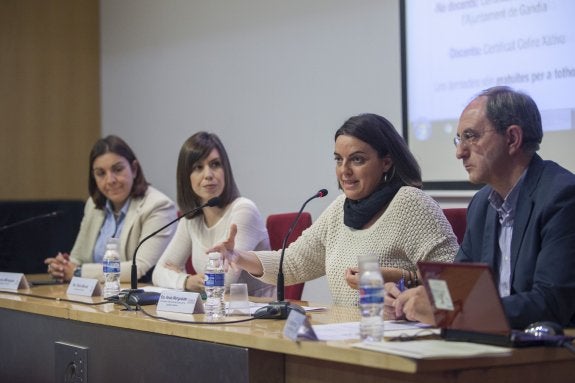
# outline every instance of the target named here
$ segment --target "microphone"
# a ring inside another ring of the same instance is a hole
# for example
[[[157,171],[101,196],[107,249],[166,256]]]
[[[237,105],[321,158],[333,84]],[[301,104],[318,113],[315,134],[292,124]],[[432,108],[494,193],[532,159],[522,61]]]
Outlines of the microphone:
[[[305,315],[305,311],[301,306],[288,302],[284,300],[285,288],[283,269],[283,261],[287,242],[295,227],[307,203],[316,198],[320,198],[325,197],[329,192],[325,189],[321,189],[316,194],[309,198],[304,202],[294,220],[288,230],[283,240],[278,273],[277,280],[277,301],[271,302],[270,304],[259,309],[254,313],[254,317],[261,319],[285,319],[288,317],[290,310],[295,310]]]
[[[206,202],[206,203],[191,210],[181,215],[167,224],[150,234],[140,241],[133,254],[133,262],[131,268],[131,285],[129,290],[123,290],[120,294],[120,298],[112,297],[112,300],[118,299],[131,305],[138,305],[155,304],[159,299],[159,293],[151,292],[146,292],[143,290],[137,288],[137,270],[136,259],[137,251],[144,242],[156,235],[163,230],[178,221],[184,217],[195,214],[204,208],[216,206],[220,203],[220,197],[214,197]]]
[[[60,210],[56,210],[49,213],[39,215],[35,216],[19,221],[9,224],[0,227],[0,232],[15,227],[29,223],[34,221],[41,220],[58,216],[64,213]]]

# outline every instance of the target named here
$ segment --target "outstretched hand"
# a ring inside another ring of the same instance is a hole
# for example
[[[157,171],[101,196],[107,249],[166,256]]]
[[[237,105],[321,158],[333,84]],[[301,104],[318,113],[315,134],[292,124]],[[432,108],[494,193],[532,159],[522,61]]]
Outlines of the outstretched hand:
[[[215,245],[211,248],[207,250],[207,253],[214,252],[218,252],[222,255],[224,262],[224,270],[227,272],[230,266],[234,269],[238,258],[238,254],[234,251],[235,243],[235,237],[237,233],[237,225],[233,223],[230,227],[229,237],[225,241]]]

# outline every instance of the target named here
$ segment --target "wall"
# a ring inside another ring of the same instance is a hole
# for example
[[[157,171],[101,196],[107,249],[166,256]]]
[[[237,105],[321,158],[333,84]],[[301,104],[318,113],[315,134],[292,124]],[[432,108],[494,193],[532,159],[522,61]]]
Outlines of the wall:
[[[339,193],[334,175],[333,134],[349,116],[365,112],[377,113],[387,117],[401,131],[401,94],[399,16],[399,2],[395,0],[315,0],[271,1],[267,0],[223,1],[207,1],[101,0],[102,108],[103,134],[117,133],[128,141],[139,156],[148,180],[175,199],[175,173],[177,156],[181,143],[196,131],[205,130],[217,133],[226,145],[241,192],[256,202],[264,216],[275,212],[297,211],[305,199],[324,187],[330,191],[328,197],[311,202],[308,206],[314,220]],[[325,286],[307,282],[303,298],[325,300]]]
[[[0,199],[7,200],[66,199],[85,199],[87,195],[87,161],[90,148],[100,134],[99,19],[99,4],[97,0],[15,0],[0,2],[0,114],[2,121],[0,132]]]
[[[330,189],[330,196],[324,201],[317,201],[309,206],[315,217],[337,193],[333,161],[333,134],[348,116],[364,112],[373,112],[388,116],[399,128],[401,121],[399,37],[399,15],[397,1],[283,1],[251,0],[239,2],[219,1],[180,1],[103,0],[101,4],[102,56],[102,111],[103,133],[119,133],[134,146],[151,181],[175,198],[175,169],[177,154],[183,141],[197,130],[208,130],[220,135],[233,162],[234,172],[242,193],[255,200],[263,213],[297,210],[304,199],[322,187]]]

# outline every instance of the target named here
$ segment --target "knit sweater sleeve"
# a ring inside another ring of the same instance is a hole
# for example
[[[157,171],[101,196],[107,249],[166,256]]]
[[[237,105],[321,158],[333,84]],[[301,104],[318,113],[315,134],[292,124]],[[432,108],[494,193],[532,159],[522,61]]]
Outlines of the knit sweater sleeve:
[[[286,285],[290,285],[314,279],[325,275],[325,265],[326,251],[325,242],[329,232],[330,225],[333,225],[336,219],[334,215],[341,207],[337,200],[332,203],[310,227],[302,232],[300,237],[289,245],[285,252],[284,257],[283,271]],[[281,255],[281,250],[277,251],[261,251],[256,253],[264,268],[264,272],[261,279],[268,283],[277,283],[277,276],[279,269],[279,262]]]
[[[388,207],[393,224],[398,230],[398,239],[406,255],[414,266],[420,261],[452,262],[458,249],[457,239],[439,204],[422,190],[405,186]]]

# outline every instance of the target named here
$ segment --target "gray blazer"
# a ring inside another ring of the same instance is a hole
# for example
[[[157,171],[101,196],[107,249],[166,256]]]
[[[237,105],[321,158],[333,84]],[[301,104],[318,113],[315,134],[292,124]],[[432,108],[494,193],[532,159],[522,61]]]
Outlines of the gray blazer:
[[[165,195],[150,185],[142,198],[132,199],[128,210],[120,237],[121,275],[121,282],[130,282],[132,259],[136,248],[141,240],[151,233],[177,218],[177,210],[175,204]],[[82,277],[103,279],[102,264],[93,262],[93,250],[101,227],[105,217],[104,211],[96,208],[94,203],[90,197],[85,204],[84,213],[79,232],[70,255],[71,262],[82,264]],[[139,279],[146,274],[156,263],[171,239],[175,231],[175,224],[165,229],[145,242],[138,251],[136,261]]]

